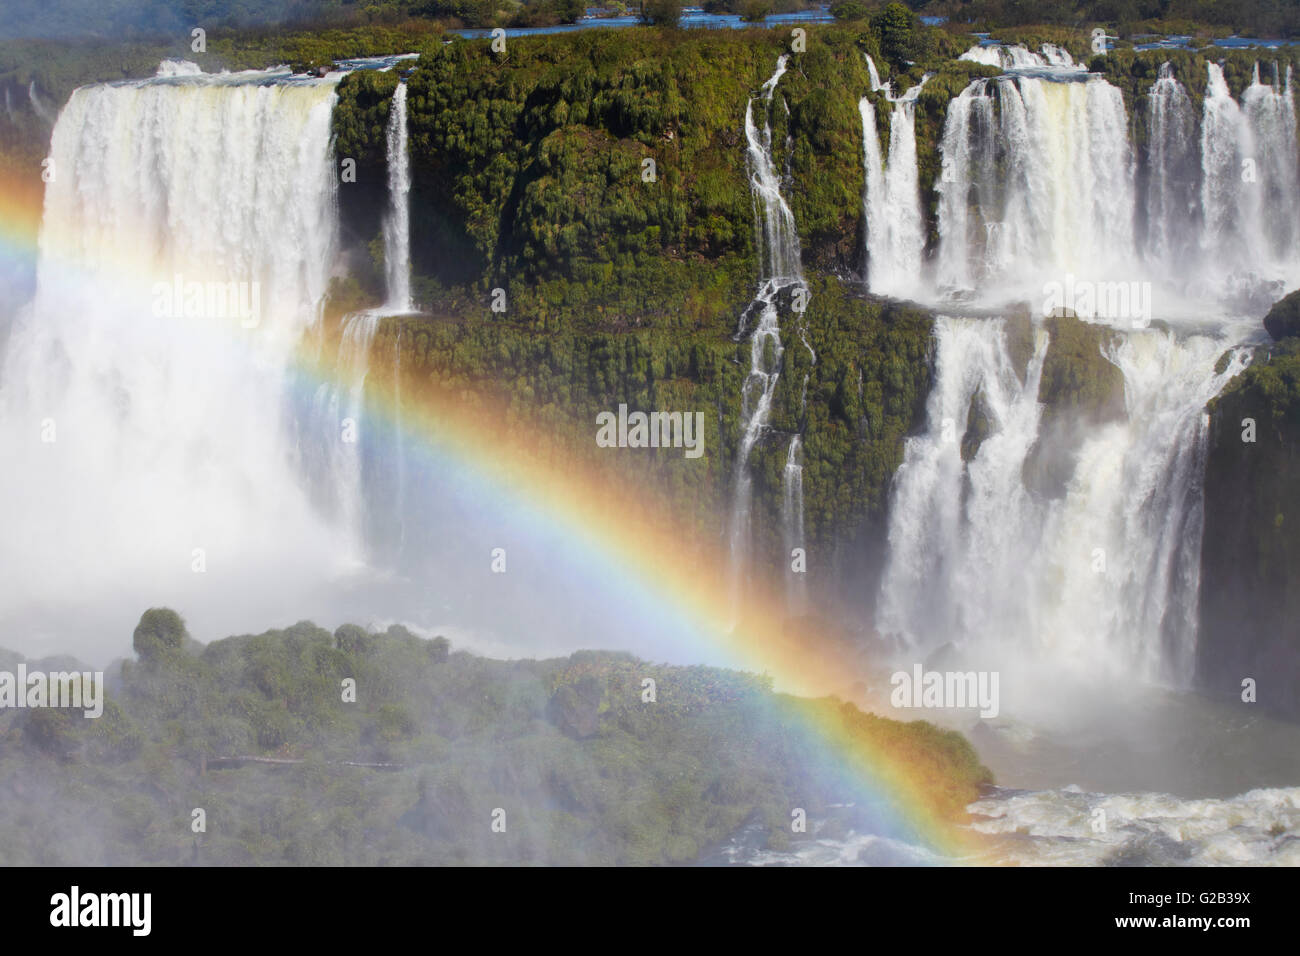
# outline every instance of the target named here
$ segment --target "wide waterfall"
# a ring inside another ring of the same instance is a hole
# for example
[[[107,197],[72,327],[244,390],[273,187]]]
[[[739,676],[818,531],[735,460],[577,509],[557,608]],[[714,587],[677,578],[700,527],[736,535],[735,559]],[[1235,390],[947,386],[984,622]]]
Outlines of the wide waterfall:
[[[743,430],[735,464],[733,502],[730,526],[730,546],[733,575],[733,604],[738,602],[744,587],[748,568],[752,515],[752,478],[748,462],[756,442],[766,428],[782,364],[783,346],[780,335],[778,308],[782,291],[803,284],[800,245],[793,215],[783,195],[772,149],[771,112],[777,84],[785,72],[788,57],[780,56],[774,74],[764,84],[759,95],[748,100],[745,117],[746,153],[755,212],[755,227],[759,243],[761,272],[759,292],[741,317],[739,334],[744,335],[751,320],[754,324],[750,335],[750,371],[743,386],[741,395]],[[763,111],[763,125],[760,131],[754,116],[756,102]]]
[[[976,81],[952,101],[942,143],[943,169],[939,189],[939,246],[935,273],[935,289],[943,295],[970,295],[977,287],[982,293],[1040,302],[1044,282],[1072,275],[1095,281],[1133,278],[1135,167],[1121,92],[1100,78],[1071,82],[1024,74]]]
[[[1080,69],[1067,51],[1053,44],[1048,43],[1041,46],[1041,52],[1036,53],[1020,45],[991,44],[986,46],[976,45],[961,55],[960,59],[1009,70],[1021,70],[1039,68],[1048,68],[1059,69],[1065,68]]]
[[[1201,130],[1203,230],[1201,234],[1202,267],[1231,289],[1263,285],[1276,295],[1283,287],[1293,287],[1300,276],[1300,176],[1297,172],[1296,116],[1289,68],[1284,81],[1275,76],[1270,84],[1261,82],[1259,66],[1240,104],[1233,100],[1218,64],[1210,64]]]
[[[936,380],[928,401],[926,433],[910,439],[896,481],[889,526],[890,557],[881,592],[876,626],[901,641],[904,654],[924,655],[948,643],[991,668],[1034,670],[1045,663],[1076,675],[1119,676],[1179,685],[1189,681],[1193,660],[1202,509],[1200,490],[1207,422],[1203,404],[1245,365],[1245,352],[1232,349],[1230,360],[1216,367],[1228,344],[1220,335],[1179,336],[1154,329],[1115,337],[1105,356],[1123,373],[1126,412],[1121,420],[1080,427],[1071,449],[1035,448],[1043,439],[1039,384],[1050,336],[1038,327],[1027,367],[1017,367],[1002,320],[941,318],[936,325]],[[1031,479],[1035,451],[1061,457],[1067,476],[1059,496],[1041,493]],[[971,454],[963,440],[973,403],[989,421],[988,434]]]
[[[891,497],[886,565],[875,625],[913,659],[945,646],[984,662],[1040,677],[1046,669],[1088,677],[1120,675],[1176,687],[1191,681],[1195,650],[1207,403],[1242,366],[1259,310],[1299,281],[1295,110],[1288,76],[1255,77],[1238,104],[1213,64],[1199,127],[1190,96],[1166,65],[1141,101],[1150,135],[1143,151],[1134,148],[1122,95],[1103,78],[1003,49],[995,55],[1007,75],[974,81],[950,103],[942,139],[934,258],[912,258],[910,274],[891,281],[895,293],[941,304],[1028,315],[1035,342],[1031,358],[1014,360],[1002,320],[946,318],[936,324],[936,379],[927,406],[927,433],[909,440]],[[1118,420],[1072,422],[1068,437],[1044,424],[1038,385],[1050,335],[1037,318],[1064,310],[1113,327],[1102,355],[1122,372],[1124,411]],[[1058,487],[1042,487],[1044,462],[1058,475]],[[976,420],[983,425],[982,441],[962,439]],[[981,47],[966,58],[992,63],[994,54]]]
[[[15,322],[0,383],[0,429],[8,456],[0,486],[12,507],[0,556],[5,618],[40,632],[39,606],[65,602],[70,582],[82,606],[96,608],[81,635],[61,630],[59,650],[80,650],[105,632],[127,632],[143,607],[164,603],[195,609],[212,627],[231,630],[272,619],[303,588],[319,586],[346,546],[339,527],[311,509],[294,452],[296,358],[301,340],[318,322],[336,244],[335,179],[330,142],[334,83],[271,73],[184,75],[78,89],[60,114],[53,133],[34,302]],[[279,596],[263,586],[269,574],[278,581]]]
[[[902,272],[891,268],[890,293],[939,303],[970,302],[991,308],[1026,301],[1038,309],[1048,284],[1148,284],[1156,313],[1165,318],[1204,319],[1207,299],[1225,312],[1258,312],[1300,281],[1300,179],[1297,158],[1296,119],[1290,72],[1260,80],[1260,69],[1239,103],[1230,94],[1219,66],[1211,64],[1199,128],[1190,96],[1166,63],[1142,100],[1149,136],[1144,151],[1133,147],[1122,93],[1103,78],[1044,57],[1031,63],[1001,47],[972,50],[966,58],[999,63],[1010,71],[1004,76],[974,81],[950,103],[940,147],[941,173],[936,184],[938,245],[932,260],[912,256]],[[884,243],[891,227],[868,216],[869,242]],[[1088,318],[1131,320],[1096,308]]]

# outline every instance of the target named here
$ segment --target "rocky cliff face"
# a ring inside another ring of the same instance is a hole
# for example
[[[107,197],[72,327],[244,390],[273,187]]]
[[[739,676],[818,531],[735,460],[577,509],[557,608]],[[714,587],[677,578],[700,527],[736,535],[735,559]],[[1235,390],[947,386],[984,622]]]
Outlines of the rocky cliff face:
[[[550,435],[558,455],[599,456],[598,467],[653,476],[705,539],[719,540],[728,530],[754,318],[743,319],[760,284],[757,227],[744,128],[747,105],[788,49],[788,36],[637,31],[512,40],[508,57],[494,57],[486,44],[457,43],[425,55],[409,81],[413,288],[424,315],[387,320],[374,343],[378,354],[395,356],[408,400],[419,388],[463,388],[504,403],[522,427]],[[803,509],[810,595],[860,602],[876,562],[889,483],[902,457],[903,438],[918,425],[929,383],[931,317],[926,311],[869,298],[856,285],[862,254],[862,143],[855,98],[834,91],[870,89],[862,37],[827,31],[794,60],[776,87],[770,118],[773,159],[798,230],[808,297],[802,313],[785,297],[780,306],[781,363],[768,424],[747,460],[753,484],[754,554],[761,569],[779,580],[790,562],[783,528],[787,461],[794,435],[801,438]],[[342,81],[335,121],[338,153],[357,159],[357,183],[341,186],[340,199],[351,279],[337,305],[375,300],[383,273],[376,185],[385,182],[382,138],[396,73],[357,73]],[[706,452],[699,461],[664,452],[610,456],[593,442],[595,415],[622,405],[641,410],[693,409],[706,413]],[[495,288],[505,292],[505,311],[489,307]]]
[[[1255,680],[1260,708],[1300,718],[1295,688],[1300,685],[1300,503],[1300,339],[1290,338],[1273,347],[1261,349],[1254,365],[1234,380],[1210,406],[1211,422],[1205,484],[1205,530],[1202,555],[1201,615],[1197,674],[1198,682],[1214,694],[1240,700],[1245,678]]]

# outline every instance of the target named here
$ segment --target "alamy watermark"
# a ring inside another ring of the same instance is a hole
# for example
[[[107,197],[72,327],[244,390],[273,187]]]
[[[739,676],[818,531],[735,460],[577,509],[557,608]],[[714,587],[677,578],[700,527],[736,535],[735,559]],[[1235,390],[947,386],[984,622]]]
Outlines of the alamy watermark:
[[[103,712],[103,672],[54,672],[28,671],[25,664],[19,663],[16,672],[0,671],[0,708],[67,708],[82,709],[86,718],[99,718]]]
[[[1124,322],[1135,328],[1146,328],[1152,320],[1152,283],[1141,281],[1101,282],[1077,278],[1068,272],[1063,281],[1052,280],[1045,283],[1042,290],[1044,297],[1041,314],[1046,318],[1058,314],[1072,313],[1081,318],[1100,318],[1115,323]]]
[[[618,413],[603,411],[596,415],[596,444],[603,448],[683,448],[686,459],[700,458],[704,450],[704,412],[628,412],[627,404],[619,404]]]
[[[51,898],[50,925],[57,928],[110,927],[130,928],[133,935],[139,937],[148,936],[151,931],[151,893],[100,893],[84,892],[74,884],[68,893],[56,893]]]
[[[999,672],[955,672],[925,671],[921,664],[915,664],[911,672],[897,671],[891,677],[891,705],[896,708],[962,709],[978,707],[982,718],[990,719],[997,717],[1000,711],[999,694]]]
[[[210,319],[238,321],[243,328],[256,328],[260,321],[260,283],[256,281],[187,281],[181,273],[176,273],[170,282],[162,281],[154,283],[152,290],[154,316],[161,318]]]

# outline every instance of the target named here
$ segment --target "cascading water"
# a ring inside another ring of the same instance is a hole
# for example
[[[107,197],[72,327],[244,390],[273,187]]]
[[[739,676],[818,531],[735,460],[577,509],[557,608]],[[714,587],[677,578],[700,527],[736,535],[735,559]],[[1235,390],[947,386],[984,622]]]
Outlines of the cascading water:
[[[1284,82],[1262,83],[1258,65],[1240,104],[1233,100],[1219,65],[1210,63],[1201,134],[1202,172],[1201,204],[1204,211],[1204,229],[1201,240],[1205,268],[1228,288],[1264,286],[1269,300],[1300,281],[1300,246],[1297,242],[1300,214],[1300,162],[1297,157],[1296,118],[1289,67]]]
[[[1067,51],[1052,44],[1043,44],[1040,53],[1035,53],[1020,45],[991,44],[986,46],[976,45],[961,55],[959,59],[1010,70],[1020,70],[1040,68],[1071,69],[1080,69]]]
[[[1010,336],[1001,318],[942,318],[935,323],[935,370],[924,433],[909,439],[891,490],[886,551],[874,622],[899,667],[991,671],[1001,675],[1001,724],[981,724],[980,749],[996,772],[1020,786],[1085,786],[1189,792],[1214,784],[1216,770],[1193,772],[1164,756],[1185,711],[1196,711],[1199,699],[1172,691],[1192,685],[1196,667],[1208,402],[1243,368],[1263,310],[1300,282],[1295,111],[1290,76],[1259,70],[1237,103],[1217,66],[1211,66],[1202,115],[1167,64],[1139,102],[1149,136],[1140,156],[1130,143],[1123,99],[1105,79],[1044,62],[1026,66],[979,51],[1008,74],[974,81],[950,102],[942,139],[934,258],[896,281],[894,294],[936,303],[938,308],[1039,315],[1063,309],[1109,326],[1101,356],[1119,371],[1124,403],[1095,416],[1069,409],[1053,373],[1050,410],[1039,403],[1045,363],[1055,360],[1048,326],[1031,317]],[[1033,820],[999,797],[979,812],[1007,815],[1000,827],[1022,829]],[[1066,807],[1070,793],[1036,794],[1033,806]],[[1147,723],[1168,706],[1179,713],[1166,728]],[[1212,721],[1207,735],[1220,739],[1234,730]],[[1092,297],[1057,298],[1061,286]],[[1043,759],[1061,764],[1040,776]]]
[[[996,143],[994,104],[984,81],[975,81],[950,102],[940,147],[941,173],[935,188],[938,195],[938,230],[940,239],[935,264],[938,286],[952,290],[967,290],[973,287],[972,257],[968,247],[972,239],[991,232],[998,223],[972,219],[972,211],[994,208]],[[919,289],[923,279],[919,263],[913,279]]]
[[[763,278],[784,285],[803,282],[799,241],[793,215],[782,194],[772,150],[770,114],[776,88],[787,67],[787,56],[780,56],[778,60],[776,71],[764,84],[758,97],[753,97],[748,101],[745,118],[746,154],[755,213],[756,228],[760,237],[760,254],[763,258]],[[754,116],[755,101],[760,103],[764,113],[762,130],[758,129]]]
[[[386,134],[387,182],[390,202],[382,224],[385,256],[386,294],[384,306],[349,314],[344,318],[336,364],[336,381],[320,384],[313,402],[314,432],[324,439],[318,451],[330,478],[327,491],[330,506],[337,509],[355,541],[367,540],[364,446],[359,432],[365,417],[365,383],[370,370],[372,345],[382,318],[411,310],[409,235],[409,200],[410,184],[405,83],[399,82],[392,97]]]
[[[797,611],[803,607],[805,572],[794,570],[792,556],[794,549],[806,549],[804,541],[804,523],[802,445],[801,437],[797,434],[791,438],[783,475],[783,497],[782,520],[785,551],[784,557],[791,561],[787,573],[787,607]]]
[[[950,105],[941,144],[942,171],[937,184],[939,245],[933,262],[892,283],[910,297],[942,301],[975,299],[989,308],[1012,302],[1041,303],[1046,283],[1149,283],[1164,316],[1203,318],[1206,298],[1231,311],[1259,311],[1300,281],[1300,205],[1295,112],[1290,73],[1266,83],[1257,74],[1239,104],[1232,97],[1219,67],[1211,63],[1198,140],[1191,100],[1167,63],[1145,97],[1150,138],[1139,171],[1121,93],[1103,78],[1044,63],[1021,67],[1008,63],[1008,75],[973,81]],[[991,57],[980,48],[968,58]]]
[[[212,611],[204,623],[232,629],[253,623],[239,616],[273,613],[255,602],[231,609],[229,596],[273,575],[286,595],[328,577],[344,544],[335,527],[312,510],[292,452],[294,357],[301,338],[319,319],[335,248],[335,180],[330,144],[334,81],[291,79],[283,72],[215,76],[187,75],[78,89],[58,117],[50,148],[56,176],[47,186],[34,302],[15,322],[0,384],[0,429],[9,458],[0,480],[6,500],[26,503],[10,514],[0,564],[6,583],[3,612],[11,623],[28,620],[23,609],[66,600],[69,584],[96,614],[85,634],[60,633],[60,650],[76,649],[111,627],[118,634],[143,607],[164,603]]]
[[[399,82],[392,97],[386,140],[390,207],[383,225],[387,288],[386,311],[396,314],[411,311],[410,261],[410,219],[409,206],[410,180],[408,146],[407,89],[405,82]]]
[[[752,476],[749,469],[749,457],[770,416],[772,400],[781,369],[783,349],[778,318],[778,300],[782,290],[803,284],[800,246],[793,215],[781,192],[773,154],[770,114],[776,87],[787,67],[787,56],[778,57],[776,71],[763,86],[759,95],[748,100],[745,118],[748,168],[754,205],[760,260],[760,288],[755,298],[742,315],[739,333],[743,335],[749,321],[757,316],[751,336],[751,367],[742,389],[742,431],[733,480],[734,494],[730,528],[730,544],[733,578],[733,606],[738,606],[747,573],[752,519]],[[764,111],[763,127],[760,131],[753,116],[756,101]]]
[[[1099,77],[1071,82],[1031,75],[1011,75],[993,80],[977,80],[951,103],[942,144],[943,160],[936,284],[941,294],[965,293],[979,287],[983,294],[1039,302],[1044,282],[1064,279],[1067,274],[1092,280],[1129,278],[1134,252],[1133,214],[1135,165],[1127,132],[1127,119],[1121,92]]]
[[[1207,254],[1221,249],[1239,264],[1248,255],[1241,232],[1239,203],[1243,200],[1239,188],[1242,169],[1241,156],[1253,153],[1249,138],[1249,128],[1243,121],[1240,108],[1231,95],[1221,69],[1217,64],[1210,64],[1208,83],[1204,101],[1201,136],[1202,178],[1201,202],[1205,221],[1200,243]],[[1246,198],[1256,195],[1252,190]]]
[[[343,524],[354,541],[361,542],[365,537],[364,517],[363,460],[361,437],[365,408],[365,383],[369,370],[371,346],[382,316],[381,310],[365,310],[347,315],[343,320],[333,382],[322,382],[317,388],[313,402],[312,435],[321,442],[314,457],[324,466],[318,469],[327,475],[325,507],[341,515]]]
[[[1106,357],[1124,373],[1125,420],[1087,427],[1067,464],[1069,477],[1061,497],[1046,496],[1025,479],[1031,453],[1042,438],[1038,391],[1049,335],[1040,327],[1027,369],[1016,368],[1001,320],[940,318],[936,323],[936,380],[928,402],[926,434],[908,440],[891,501],[888,558],[877,615],[878,630],[897,637],[910,654],[925,653],[949,641],[992,666],[1032,668],[1045,663],[1081,675],[1129,676],[1181,686],[1190,678],[1194,647],[1202,506],[1200,491],[1207,424],[1204,405],[1246,362],[1240,349],[1216,372],[1216,363],[1231,342],[1223,337],[1149,330],[1117,336]],[[989,421],[989,433],[972,455],[963,456],[962,437],[974,401]]]
[[[887,84],[882,82],[879,75],[878,70],[872,58],[869,54],[864,54],[866,64],[868,69],[871,92],[877,92],[889,89]]]
[[[866,224],[867,270],[868,289],[877,294],[903,296],[912,292],[923,256],[925,240],[919,183],[915,131],[915,101],[927,78],[900,97],[886,96],[894,105],[891,116],[888,160],[883,164],[876,127],[875,109],[867,96],[859,101],[864,143],[864,216]]]
[[[1164,63],[1146,98],[1149,142],[1144,171],[1145,201],[1145,255],[1165,274],[1172,274],[1179,262],[1184,262],[1191,251],[1199,226],[1197,211],[1199,205],[1196,187],[1198,176],[1196,148],[1196,119],[1189,95],[1176,78],[1170,64]]]
[[[1297,120],[1292,85],[1292,68],[1288,64],[1284,79],[1279,77],[1276,62],[1271,83],[1260,82],[1260,65],[1256,63],[1252,85],[1242,95],[1243,112],[1258,154],[1254,158],[1257,166],[1258,208],[1270,210],[1268,215],[1261,215],[1258,221],[1259,231],[1255,244],[1262,257],[1280,273],[1290,278],[1296,277],[1296,265],[1300,258],[1300,157],[1297,144]]]

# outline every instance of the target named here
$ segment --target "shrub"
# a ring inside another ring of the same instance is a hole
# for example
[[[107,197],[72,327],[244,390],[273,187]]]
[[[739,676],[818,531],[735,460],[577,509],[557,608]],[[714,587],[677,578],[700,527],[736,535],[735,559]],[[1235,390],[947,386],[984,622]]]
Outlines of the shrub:
[[[143,614],[133,634],[133,647],[142,660],[154,660],[171,650],[178,650],[182,647],[187,636],[185,624],[181,616],[173,610],[166,608],[151,608]]]

